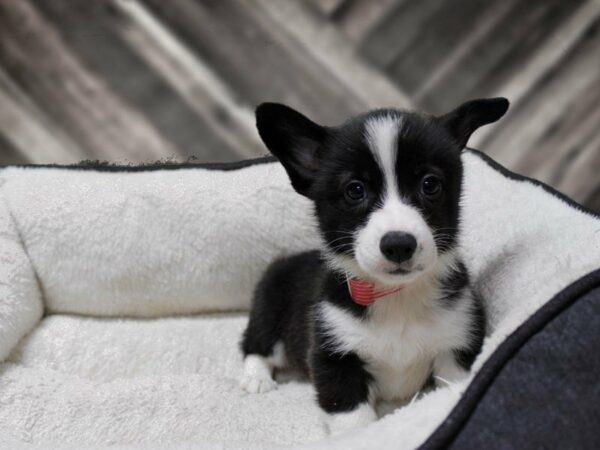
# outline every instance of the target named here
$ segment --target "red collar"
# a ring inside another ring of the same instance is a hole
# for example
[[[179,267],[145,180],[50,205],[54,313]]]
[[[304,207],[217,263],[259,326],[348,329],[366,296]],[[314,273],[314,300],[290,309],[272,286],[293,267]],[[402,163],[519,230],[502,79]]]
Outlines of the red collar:
[[[399,291],[404,288],[404,285],[393,287],[377,289],[373,283],[358,279],[347,277],[347,282],[350,295],[354,302],[360,305],[365,306],[373,304],[376,300],[390,295]]]

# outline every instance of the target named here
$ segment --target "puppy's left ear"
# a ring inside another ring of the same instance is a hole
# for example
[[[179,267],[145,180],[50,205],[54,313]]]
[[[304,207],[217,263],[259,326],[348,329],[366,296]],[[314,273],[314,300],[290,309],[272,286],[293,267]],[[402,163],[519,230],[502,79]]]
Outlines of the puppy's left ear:
[[[472,133],[480,127],[487,124],[495,122],[505,114],[509,106],[509,102],[506,98],[498,97],[500,98],[479,99],[468,101],[452,111],[438,118],[440,122],[450,133],[460,146],[462,150],[465,147]]]

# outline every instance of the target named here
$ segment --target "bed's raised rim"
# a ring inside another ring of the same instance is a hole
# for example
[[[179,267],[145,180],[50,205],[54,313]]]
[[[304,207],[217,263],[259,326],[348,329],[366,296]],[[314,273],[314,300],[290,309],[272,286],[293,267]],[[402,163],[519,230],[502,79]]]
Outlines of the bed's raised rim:
[[[490,156],[479,150],[468,148],[467,149],[470,153],[477,156],[490,166],[490,167],[509,179],[522,182],[528,182],[543,189],[547,193],[558,198],[567,203],[570,207],[586,213],[598,218],[600,218],[600,214],[580,204],[568,196],[545,183],[536,179],[521,175],[511,171],[500,164],[490,157]]]
[[[8,165],[0,166],[0,170],[10,168],[37,169],[49,169],[78,170],[100,172],[144,172],[168,170],[193,169],[199,169],[223,171],[228,171],[237,170],[256,165],[268,163],[272,163],[277,161],[275,157],[269,155],[255,158],[242,160],[233,162],[211,163],[196,163],[191,161],[185,162],[171,162],[167,160],[144,164],[123,164],[92,160],[71,164],[62,165],[60,164],[38,164]]]
[[[232,162],[216,163],[196,163],[191,161],[180,163],[167,161],[161,161],[145,164],[115,164],[105,161],[83,161],[78,163],[65,165],[57,164],[0,165],[0,171],[9,168],[40,169],[56,169],[120,173],[131,173],[148,172],[165,170],[200,169],[220,171],[233,171],[257,165],[277,162],[276,158],[270,155]],[[528,182],[540,187],[549,194],[559,198],[575,209],[600,218],[598,213],[578,203],[566,195],[538,180],[512,172],[494,160],[482,151],[466,147],[466,151],[480,158],[492,168],[507,178],[517,181]]]
[[[584,295],[595,289],[600,287],[600,268],[599,268],[578,279],[562,290],[540,308],[527,320],[523,323],[499,345],[475,376],[458,402],[438,427],[418,449],[423,450],[445,448],[454,440],[465,426],[479,402],[484,396],[502,369],[518,352],[528,341],[554,319]]]

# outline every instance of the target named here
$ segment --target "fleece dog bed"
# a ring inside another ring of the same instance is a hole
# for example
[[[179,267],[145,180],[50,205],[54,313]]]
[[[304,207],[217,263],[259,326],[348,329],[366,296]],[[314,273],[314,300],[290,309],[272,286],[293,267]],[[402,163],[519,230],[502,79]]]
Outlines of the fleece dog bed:
[[[355,449],[414,448],[517,448],[590,446],[598,440],[600,292],[600,218],[538,182],[513,175],[477,151],[464,152],[465,175],[460,245],[476,287],[487,307],[488,333],[469,380],[430,391],[395,409],[388,406],[386,414],[374,424],[334,438],[326,437],[310,383],[290,377],[268,394],[246,394],[237,386],[243,365],[238,346],[254,284],[270,261],[281,255],[317,247],[319,242],[308,201],[293,192],[281,165],[268,158],[228,165],[124,167],[6,167],[0,172],[0,448],[96,448],[114,444],[118,448],[278,448],[283,447]]]

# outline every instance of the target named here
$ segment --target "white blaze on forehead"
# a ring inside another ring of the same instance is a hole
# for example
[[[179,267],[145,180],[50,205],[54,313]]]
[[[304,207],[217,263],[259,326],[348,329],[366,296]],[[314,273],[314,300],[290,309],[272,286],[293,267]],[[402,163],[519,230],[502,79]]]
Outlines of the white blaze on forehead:
[[[371,118],[365,122],[365,136],[369,147],[380,167],[383,173],[385,179],[386,191],[387,196],[391,196],[397,193],[397,187],[395,169],[397,149],[398,137],[402,123],[401,118],[388,115]]]
[[[412,281],[421,273],[430,270],[436,262],[437,252],[433,235],[420,211],[403,199],[398,187],[396,168],[399,135],[402,131],[403,122],[401,117],[387,114],[368,119],[365,124],[365,138],[369,147],[383,174],[385,188],[380,205],[372,211],[365,226],[357,234],[355,242],[355,258],[360,270],[382,282],[390,284],[399,283],[401,278],[405,281]],[[410,262],[411,273],[407,275],[396,275],[391,272],[398,267],[381,253],[380,246],[381,238],[389,232],[409,233],[417,239],[417,250]]]

